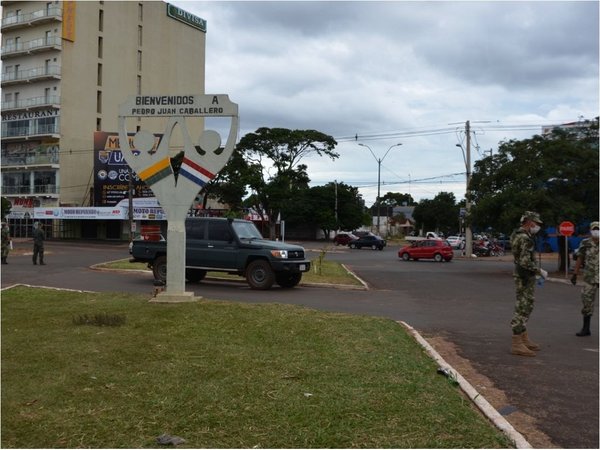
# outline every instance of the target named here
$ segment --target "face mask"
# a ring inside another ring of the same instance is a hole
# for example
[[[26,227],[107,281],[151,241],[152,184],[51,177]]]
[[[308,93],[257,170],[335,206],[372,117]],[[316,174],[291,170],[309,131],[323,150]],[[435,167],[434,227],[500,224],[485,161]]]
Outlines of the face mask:
[[[592,237],[597,238],[599,238],[600,231],[598,230],[592,230],[591,233]]]
[[[535,225],[530,228],[530,233],[533,234],[537,234],[540,230],[540,226],[536,225]]]

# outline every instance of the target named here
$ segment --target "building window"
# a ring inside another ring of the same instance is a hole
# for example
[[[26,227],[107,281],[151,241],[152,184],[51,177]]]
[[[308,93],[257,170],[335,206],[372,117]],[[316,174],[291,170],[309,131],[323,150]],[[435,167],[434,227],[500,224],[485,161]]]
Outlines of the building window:
[[[102,86],[102,64],[99,63],[97,69],[97,84],[98,86]]]
[[[141,95],[142,78],[139,74],[137,77],[137,95]]]
[[[139,51],[138,49],[137,55],[138,71],[142,71],[142,51]]]
[[[99,31],[102,32],[103,30],[103,23],[104,15],[103,10],[99,10],[99,18],[98,23]]]
[[[44,95],[45,103],[50,103],[50,100],[51,88],[45,88],[44,91]]]
[[[143,34],[143,28],[140,24],[138,27],[138,46],[140,47],[142,46]]]
[[[97,113],[102,113],[102,91],[97,91]]]
[[[97,118],[96,121],[96,131],[101,131],[102,129],[102,120],[101,118]]]
[[[138,5],[138,18],[141,23],[143,20],[143,5],[144,4],[140,3]]]
[[[52,32],[49,30],[47,31],[45,31],[45,41],[46,45],[48,45],[52,43],[51,40],[52,36]]]
[[[102,37],[98,37],[98,58],[102,58],[103,56],[103,39]]]

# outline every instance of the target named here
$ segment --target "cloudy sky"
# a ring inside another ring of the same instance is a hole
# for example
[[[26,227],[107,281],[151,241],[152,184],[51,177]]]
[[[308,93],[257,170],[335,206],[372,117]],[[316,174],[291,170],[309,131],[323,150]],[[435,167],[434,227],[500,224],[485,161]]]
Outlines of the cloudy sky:
[[[501,140],[524,139],[541,132],[541,126],[595,118],[599,112],[599,3],[595,1],[461,1],[430,2],[426,1],[328,1],[280,2],[170,1],[207,20],[206,51],[206,94],[226,93],[240,106],[240,137],[261,127],[282,127],[292,129],[313,129],[329,134],[338,141],[338,160],[313,157],[304,160],[313,186],[336,180],[358,187],[368,206],[376,200],[379,159],[381,163],[381,196],[389,191],[409,193],[417,200],[434,197],[440,191],[453,192],[459,201],[465,193],[465,164],[461,149],[455,145],[465,143],[465,121],[471,121],[472,161],[496,151]]]

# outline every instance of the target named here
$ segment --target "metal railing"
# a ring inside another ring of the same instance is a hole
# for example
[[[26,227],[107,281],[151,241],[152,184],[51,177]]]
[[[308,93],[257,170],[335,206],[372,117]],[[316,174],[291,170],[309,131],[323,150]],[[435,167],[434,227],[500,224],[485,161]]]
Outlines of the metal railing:
[[[14,82],[23,80],[32,81],[36,79],[43,79],[56,77],[57,79],[61,74],[60,66],[56,65],[49,65],[51,66],[40,67],[9,72],[4,72],[2,75],[2,84],[6,84],[8,82]]]
[[[53,105],[60,105],[60,96],[41,96],[39,97],[33,97],[26,99],[14,101],[1,102],[1,106],[2,110],[21,109]]]
[[[37,135],[42,135],[59,134],[59,126],[57,123],[53,124],[36,124],[35,122],[33,126],[17,127],[8,127],[6,123],[2,123],[2,138],[15,137]]]
[[[0,49],[3,56],[15,55],[16,54],[27,53],[42,50],[46,48],[62,48],[62,41],[60,37],[56,36],[49,37],[46,37],[24,42],[14,43],[7,44]]]
[[[35,186],[26,185],[2,186],[2,195],[25,195],[48,194],[58,194],[59,190],[58,186],[54,184],[48,184],[44,185],[33,185]]]
[[[1,25],[3,29],[20,25],[24,25],[33,24],[38,21],[49,18],[60,20],[62,17],[62,9],[56,5],[45,9],[26,14],[21,14],[3,18]]]

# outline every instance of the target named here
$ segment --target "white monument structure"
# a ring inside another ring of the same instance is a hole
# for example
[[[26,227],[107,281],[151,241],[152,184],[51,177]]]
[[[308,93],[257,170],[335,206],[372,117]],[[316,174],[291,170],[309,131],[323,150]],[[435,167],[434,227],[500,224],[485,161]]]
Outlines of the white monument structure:
[[[167,245],[167,277],[166,290],[158,295],[155,301],[162,302],[194,301],[193,292],[185,292],[185,269],[186,247],[185,220],[191,204],[201,190],[227,163],[234,149],[239,126],[238,105],[230,101],[227,94],[213,95],[141,95],[129,97],[126,102],[120,105],[119,116],[119,138],[121,143],[128,143],[127,118],[148,117],[159,117],[168,118],[167,125],[162,138],[155,151],[155,135],[149,130],[138,130],[133,139],[133,149],[129,144],[121,145],[123,156],[129,165],[153,192],[166,214],[168,222]],[[230,132],[225,146],[222,150],[220,133],[212,130],[203,130],[194,144],[186,126],[186,117],[231,117]],[[170,144],[173,131],[178,125],[183,139],[184,155],[180,170],[176,179],[170,161]]]

